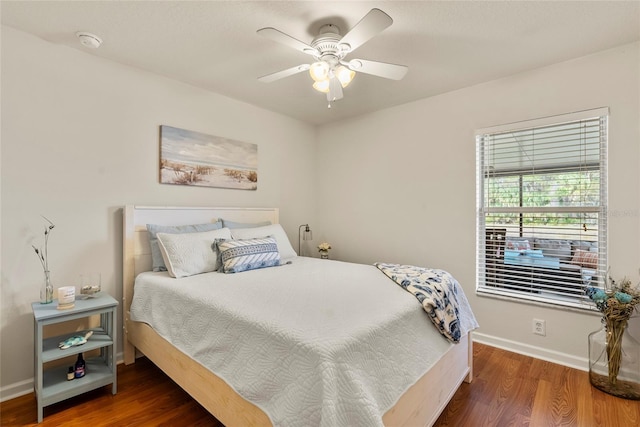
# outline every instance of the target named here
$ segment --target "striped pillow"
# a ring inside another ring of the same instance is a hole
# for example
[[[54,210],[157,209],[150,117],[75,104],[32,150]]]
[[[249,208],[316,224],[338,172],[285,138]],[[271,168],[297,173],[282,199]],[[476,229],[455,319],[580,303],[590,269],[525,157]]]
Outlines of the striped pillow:
[[[216,242],[220,256],[223,273],[235,273],[255,269],[276,266],[280,265],[280,256],[276,240],[272,235],[264,238],[237,240],[216,239]]]

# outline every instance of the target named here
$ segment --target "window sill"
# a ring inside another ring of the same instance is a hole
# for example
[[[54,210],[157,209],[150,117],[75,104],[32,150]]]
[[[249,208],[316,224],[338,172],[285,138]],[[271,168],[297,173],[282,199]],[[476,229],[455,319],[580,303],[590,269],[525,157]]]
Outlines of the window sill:
[[[586,301],[582,303],[570,298],[564,301],[558,299],[552,300],[544,298],[541,294],[531,295],[510,295],[504,291],[482,288],[484,289],[476,289],[476,294],[478,297],[495,299],[518,303],[538,306],[553,309],[560,309],[564,311],[572,311],[584,314],[591,314],[600,316],[603,314],[598,311],[596,307]]]

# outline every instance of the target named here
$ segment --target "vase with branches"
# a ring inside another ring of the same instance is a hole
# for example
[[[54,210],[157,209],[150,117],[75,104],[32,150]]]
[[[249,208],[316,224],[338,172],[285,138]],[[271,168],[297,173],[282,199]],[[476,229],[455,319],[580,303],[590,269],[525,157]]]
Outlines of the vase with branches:
[[[44,229],[44,247],[39,248],[32,244],[32,246],[42,266],[44,273],[44,282],[40,292],[40,302],[43,304],[47,304],[53,302],[53,286],[51,282],[49,266],[48,247],[48,241],[51,233],[55,226],[50,220],[43,216],[42,216],[48,223]]]
[[[637,287],[632,287],[630,279],[624,278],[618,282],[607,274],[604,289],[591,287],[586,287],[586,293],[602,314],[602,329],[589,335],[589,374],[591,384],[601,390],[613,395],[629,399],[640,400],[640,344],[628,331],[628,322],[640,302],[640,292]]]

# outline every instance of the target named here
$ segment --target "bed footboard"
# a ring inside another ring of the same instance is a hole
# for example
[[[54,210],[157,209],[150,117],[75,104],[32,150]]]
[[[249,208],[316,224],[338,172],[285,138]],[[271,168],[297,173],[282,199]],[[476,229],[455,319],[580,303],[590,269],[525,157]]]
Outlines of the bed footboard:
[[[129,333],[129,338],[141,352],[170,377],[222,423],[228,426],[268,426],[272,424],[268,416],[258,407],[242,398],[224,381],[190,357],[179,350],[157,334],[151,327],[144,323],[130,321],[127,326]]]
[[[402,427],[430,426],[434,424],[460,386],[462,382],[471,382],[472,376],[472,346],[471,333],[468,333],[466,339],[461,339],[459,343],[452,346],[446,354],[424,375],[414,385],[408,389],[398,401],[383,417],[383,421],[386,426]]]

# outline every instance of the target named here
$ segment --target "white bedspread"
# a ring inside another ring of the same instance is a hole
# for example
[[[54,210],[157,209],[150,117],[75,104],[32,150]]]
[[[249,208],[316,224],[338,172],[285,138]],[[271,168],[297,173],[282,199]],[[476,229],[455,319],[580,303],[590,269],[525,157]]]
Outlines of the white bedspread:
[[[381,426],[384,413],[396,403],[397,399],[429,369],[451,345],[434,327],[415,297],[393,283],[374,266],[298,257],[292,264],[234,274],[208,273],[181,279],[170,278],[166,272],[144,273],[137,277],[131,311],[132,320],[148,323],[162,336],[223,379],[242,396],[265,411],[275,426]]]

